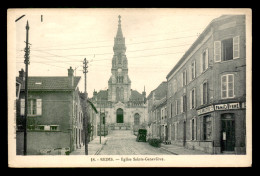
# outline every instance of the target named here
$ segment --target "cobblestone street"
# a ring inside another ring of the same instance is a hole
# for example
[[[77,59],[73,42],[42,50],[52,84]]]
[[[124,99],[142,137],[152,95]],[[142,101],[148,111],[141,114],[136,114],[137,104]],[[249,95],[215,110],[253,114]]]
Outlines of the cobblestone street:
[[[103,148],[100,152],[99,155],[173,155],[173,154],[164,150],[163,149],[154,147],[148,144],[148,142],[137,142],[136,140],[136,136],[129,130],[115,130],[110,132],[110,133],[107,137],[107,141]]]

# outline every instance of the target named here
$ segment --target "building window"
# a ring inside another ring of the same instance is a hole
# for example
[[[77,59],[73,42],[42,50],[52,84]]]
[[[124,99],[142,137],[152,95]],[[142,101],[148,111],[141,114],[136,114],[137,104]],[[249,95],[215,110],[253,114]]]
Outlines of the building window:
[[[196,140],[196,130],[197,132],[196,127],[196,118],[194,118],[190,120],[190,124],[191,134],[191,140]]]
[[[214,61],[217,62],[230,60],[239,58],[240,56],[240,49],[239,51],[240,45],[240,40],[239,36],[235,36],[235,37],[227,39],[220,41],[214,41]]]
[[[171,98],[172,94],[172,83],[169,83],[169,95]]]
[[[175,115],[178,115],[179,113],[178,100],[175,100]]]
[[[196,60],[194,60],[191,64],[191,80],[195,79],[196,75]]]
[[[44,125],[40,125],[42,126],[38,126],[39,131],[40,130],[44,130]]]
[[[233,39],[231,38],[229,39],[223,40],[222,43],[222,59],[223,61],[232,60],[233,58]]]
[[[190,93],[190,109],[192,109],[196,107],[196,89],[195,88],[191,90]]]
[[[177,87],[176,80],[177,79],[173,80],[173,93],[175,94],[177,91]]]
[[[124,77],[122,76],[117,76],[117,83],[123,83],[123,81]]]
[[[135,125],[139,125],[140,123],[140,116],[137,112],[134,116],[134,123]]]
[[[202,53],[201,58],[201,72],[205,71],[208,67],[208,59],[209,61],[208,53],[208,49],[207,49]]]
[[[221,78],[221,95],[222,99],[229,98],[234,98],[234,75],[232,74],[226,74],[228,75],[223,75]]]
[[[28,115],[36,115],[36,99],[28,99]]]
[[[165,110],[161,109],[161,119],[163,119],[164,115],[164,111]]]
[[[204,116],[203,123],[203,140],[211,140],[212,138],[212,123],[211,116],[207,115],[208,116]]]
[[[170,107],[170,114],[171,112],[170,117],[173,117],[173,112],[172,114],[173,108],[173,104],[171,102]]]
[[[185,69],[182,74],[182,86],[185,86],[187,83],[187,71]]]
[[[28,99],[28,115],[41,115],[42,113],[42,100],[40,99]],[[24,115],[25,111],[25,99],[21,99],[20,114],[23,115]]]
[[[186,95],[183,95],[181,98],[181,112],[186,112],[187,108],[186,110],[187,104],[186,99]]]
[[[201,102],[202,106],[203,104],[207,104],[208,102],[208,84],[209,83],[205,82],[201,85]]]
[[[175,135],[174,136],[175,140],[177,140],[178,126],[178,122],[175,122]]]
[[[58,131],[58,125],[52,125],[51,127],[50,125],[50,130],[53,131]]]

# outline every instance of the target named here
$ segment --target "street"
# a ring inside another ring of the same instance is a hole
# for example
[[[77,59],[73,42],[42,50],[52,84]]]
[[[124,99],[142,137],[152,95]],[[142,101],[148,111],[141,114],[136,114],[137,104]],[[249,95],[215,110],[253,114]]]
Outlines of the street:
[[[132,131],[128,130],[112,130],[114,131],[110,131],[109,135],[107,137],[107,141],[103,148],[100,152],[99,155],[172,155],[172,154],[160,148],[157,148],[152,146],[147,142],[137,142],[136,140],[136,136],[132,134]]]

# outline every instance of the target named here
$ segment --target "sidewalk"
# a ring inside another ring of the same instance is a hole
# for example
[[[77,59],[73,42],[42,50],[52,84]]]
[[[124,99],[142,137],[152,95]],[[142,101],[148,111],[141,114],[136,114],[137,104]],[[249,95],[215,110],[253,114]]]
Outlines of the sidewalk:
[[[108,137],[106,137],[102,136],[101,139],[101,145],[100,142],[100,138],[98,135],[96,138],[89,142],[88,147],[88,155],[98,155],[99,153],[102,149],[105,144],[106,144]],[[83,146],[79,149],[77,149],[70,153],[70,155],[85,155],[85,146]]]
[[[175,144],[166,144],[168,145],[161,143],[161,149],[163,149],[173,154],[178,155],[211,155],[211,154],[196,150],[187,149],[183,147],[174,145]]]

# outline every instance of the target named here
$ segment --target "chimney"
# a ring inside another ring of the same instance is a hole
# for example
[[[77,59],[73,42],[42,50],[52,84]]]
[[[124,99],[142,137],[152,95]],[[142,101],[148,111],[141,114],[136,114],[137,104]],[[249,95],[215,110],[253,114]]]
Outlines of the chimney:
[[[72,87],[74,86],[74,74],[73,76],[74,71],[71,66],[68,70],[69,86]]]
[[[22,68],[20,72],[19,70],[19,77],[23,79],[24,81],[25,79],[25,73],[23,69]]]

